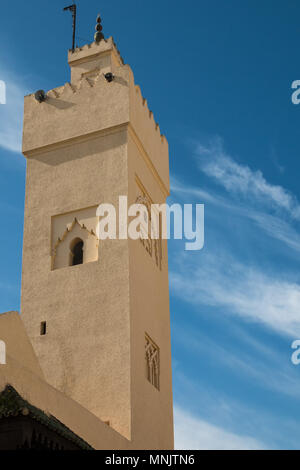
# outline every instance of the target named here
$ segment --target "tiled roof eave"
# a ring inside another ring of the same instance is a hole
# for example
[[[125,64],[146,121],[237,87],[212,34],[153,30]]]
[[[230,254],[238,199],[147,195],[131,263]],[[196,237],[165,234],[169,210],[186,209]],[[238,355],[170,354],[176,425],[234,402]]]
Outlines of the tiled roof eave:
[[[40,409],[35,407],[25,400],[19,394],[11,385],[7,385],[4,390],[0,394],[0,420],[2,419],[19,416],[30,417],[69,441],[75,444],[83,450],[93,450],[92,447],[52,415],[48,415]]]

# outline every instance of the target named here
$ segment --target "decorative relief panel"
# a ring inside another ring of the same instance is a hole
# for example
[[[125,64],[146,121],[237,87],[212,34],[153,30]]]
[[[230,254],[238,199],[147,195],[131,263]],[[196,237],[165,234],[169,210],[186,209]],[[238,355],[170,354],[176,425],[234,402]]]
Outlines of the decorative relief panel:
[[[140,181],[136,178],[137,184],[137,191],[136,204],[143,204],[147,209],[148,218],[144,220],[144,224],[141,228],[141,233],[148,233],[148,238],[140,238],[141,242],[150,256],[154,261],[159,269],[162,269],[162,248],[161,227],[162,225],[161,216],[155,208],[154,213],[158,222],[158,226],[154,232],[157,231],[157,238],[151,238],[151,232],[152,234],[151,228],[154,228],[154,222],[151,218],[151,207],[153,203],[150,197]]]
[[[153,386],[159,390],[160,386],[160,358],[159,349],[157,345],[156,345],[146,333],[145,338],[145,350],[146,372],[146,376],[148,380]]]

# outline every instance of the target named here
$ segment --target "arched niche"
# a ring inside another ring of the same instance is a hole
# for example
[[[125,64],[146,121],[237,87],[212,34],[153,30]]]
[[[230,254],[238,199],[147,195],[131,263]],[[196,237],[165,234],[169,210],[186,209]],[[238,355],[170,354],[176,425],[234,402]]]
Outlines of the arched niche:
[[[76,218],[75,218],[71,226],[67,227],[65,231],[55,244],[52,256],[52,270],[83,264],[84,264],[98,260],[99,240],[93,231],[89,231],[85,226],[80,224]]]

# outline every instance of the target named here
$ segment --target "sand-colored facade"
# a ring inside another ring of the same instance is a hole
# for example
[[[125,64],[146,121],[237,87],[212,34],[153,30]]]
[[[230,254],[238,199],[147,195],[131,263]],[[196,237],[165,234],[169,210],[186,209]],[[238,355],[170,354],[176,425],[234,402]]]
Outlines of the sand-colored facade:
[[[100,203],[111,203],[118,209],[119,196],[127,196],[129,205],[142,198],[149,203],[164,203],[169,193],[169,156],[167,140],[161,134],[128,65],[124,64],[111,38],[70,52],[71,82],[47,93],[47,101],[39,103],[33,95],[25,96],[23,149],[27,164],[22,283],[21,317],[12,314],[28,356],[23,364],[21,355],[12,365],[10,357],[7,366],[0,366],[0,388],[8,382],[36,406],[50,412],[96,449],[173,449],[173,415],[167,242],[163,240],[98,240],[96,232],[98,219],[96,209]],[[84,241],[83,264],[71,266],[72,242],[80,238]],[[147,354],[156,354],[155,365],[158,369],[155,387],[147,378]],[[12,321],[10,313],[0,317],[0,340],[3,325]],[[103,76],[110,72],[115,76],[111,83]],[[41,325],[46,322],[46,334],[41,334]],[[14,339],[7,337],[8,350]],[[18,375],[23,366],[27,374]],[[28,337],[23,329],[23,321]]]

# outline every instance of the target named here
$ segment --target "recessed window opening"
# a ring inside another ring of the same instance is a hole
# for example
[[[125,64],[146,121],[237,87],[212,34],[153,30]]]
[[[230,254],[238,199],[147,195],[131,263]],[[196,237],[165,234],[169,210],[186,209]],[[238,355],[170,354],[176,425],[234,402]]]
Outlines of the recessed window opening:
[[[80,239],[76,239],[72,242],[71,247],[71,260],[70,265],[73,266],[83,264],[83,254],[84,242]]]

